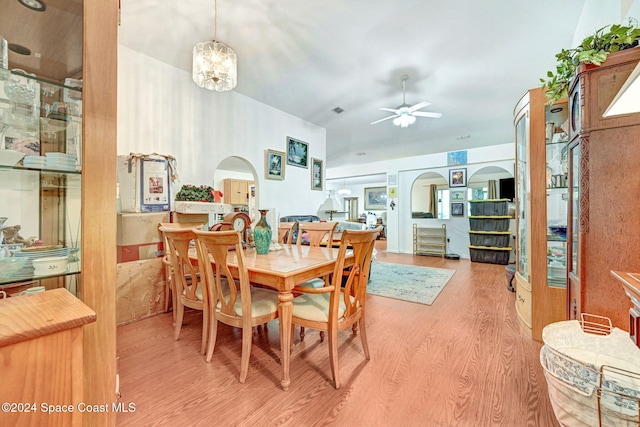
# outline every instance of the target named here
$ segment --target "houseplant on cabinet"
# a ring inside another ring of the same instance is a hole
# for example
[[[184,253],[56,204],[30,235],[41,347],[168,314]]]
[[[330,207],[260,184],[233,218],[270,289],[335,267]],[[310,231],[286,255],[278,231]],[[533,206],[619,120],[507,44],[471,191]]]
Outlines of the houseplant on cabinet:
[[[580,64],[584,63],[599,66],[606,60],[609,54],[638,46],[640,41],[640,29],[636,20],[629,18],[629,25],[612,25],[601,28],[592,35],[585,38],[580,45],[573,49],[563,49],[556,56],[558,61],[555,72],[549,71],[546,77],[540,79],[546,89],[546,95],[549,99],[548,105],[555,103],[560,99],[568,97],[568,89],[571,80],[574,76]]]

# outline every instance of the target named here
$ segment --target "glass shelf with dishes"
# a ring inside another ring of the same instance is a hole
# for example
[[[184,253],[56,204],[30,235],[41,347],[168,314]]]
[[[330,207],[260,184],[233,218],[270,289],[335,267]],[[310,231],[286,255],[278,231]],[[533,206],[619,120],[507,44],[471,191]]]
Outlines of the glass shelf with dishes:
[[[547,286],[566,288],[566,276],[567,268],[566,261],[567,251],[566,238],[568,209],[567,211],[568,192],[567,186],[568,164],[568,113],[567,102],[545,107],[545,129],[546,175],[545,174],[547,209]]]
[[[82,168],[81,164],[82,140],[82,94],[80,81],[66,79],[64,84],[47,81],[21,70],[0,70],[0,197],[3,202],[0,212],[0,287],[10,295],[34,284],[43,285],[46,289],[64,286],[74,293],[80,270]]]
[[[75,172],[81,170],[82,106],[81,80],[66,79],[64,84],[44,80],[22,70],[0,70],[0,167],[23,167],[31,169],[44,169],[54,171]]]

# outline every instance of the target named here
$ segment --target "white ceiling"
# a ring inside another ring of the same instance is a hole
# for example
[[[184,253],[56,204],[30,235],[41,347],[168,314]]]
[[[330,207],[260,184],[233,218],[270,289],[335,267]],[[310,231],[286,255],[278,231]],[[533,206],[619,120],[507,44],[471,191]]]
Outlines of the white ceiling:
[[[327,130],[327,167],[508,143],[513,141],[512,115],[515,104],[526,90],[540,85],[539,79],[555,66],[555,53],[570,46],[585,0],[519,0],[402,0],[218,0],[218,39],[235,50],[239,59],[237,92],[323,127]],[[191,49],[198,42],[213,38],[213,0],[123,0],[119,44],[191,72]],[[419,118],[410,128],[402,129],[387,121],[374,125],[368,123],[389,115],[378,107],[395,107],[402,103],[401,74],[408,74],[407,104],[429,101],[432,105],[421,110],[443,113],[442,119]],[[332,111],[336,106],[345,110],[340,116]]]

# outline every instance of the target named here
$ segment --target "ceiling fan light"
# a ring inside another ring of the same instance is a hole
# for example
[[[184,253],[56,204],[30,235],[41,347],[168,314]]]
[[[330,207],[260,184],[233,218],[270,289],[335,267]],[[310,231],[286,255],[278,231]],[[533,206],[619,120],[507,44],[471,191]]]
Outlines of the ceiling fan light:
[[[414,116],[407,114],[403,114],[393,120],[394,125],[398,126],[402,128],[406,128],[415,122],[416,118]]]

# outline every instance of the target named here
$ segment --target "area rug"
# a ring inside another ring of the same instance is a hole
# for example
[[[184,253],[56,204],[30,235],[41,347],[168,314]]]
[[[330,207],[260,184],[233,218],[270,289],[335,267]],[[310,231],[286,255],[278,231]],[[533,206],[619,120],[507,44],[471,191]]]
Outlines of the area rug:
[[[430,306],[456,271],[454,270],[377,262],[373,261],[371,268],[370,280],[367,286],[367,293],[375,295],[419,303]]]

